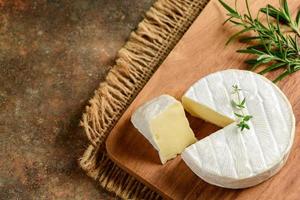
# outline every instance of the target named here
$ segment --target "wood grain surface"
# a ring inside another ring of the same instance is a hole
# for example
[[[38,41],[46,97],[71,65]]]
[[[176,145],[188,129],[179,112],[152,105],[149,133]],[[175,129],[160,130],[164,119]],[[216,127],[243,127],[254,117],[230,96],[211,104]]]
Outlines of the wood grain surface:
[[[299,123],[297,122],[296,135],[294,144],[290,155],[286,165],[279,173],[270,179],[259,185],[251,188],[239,190],[234,190],[226,189],[211,185],[198,178],[185,164],[181,159],[180,156],[164,165],[160,164],[159,158],[157,153],[147,140],[134,128],[130,121],[131,114],[135,111],[138,106],[155,97],[165,93],[172,95],[179,99],[186,90],[196,81],[202,77],[214,72],[224,69],[233,68],[246,69],[247,66],[242,63],[246,56],[234,52],[239,48],[243,47],[241,43],[235,42],[225,47],[225,42],[234,30],[229,24],[224,26],[222,24],[225,18],[225,11],[216,0],[212,0],[179,42],[163,63],[126,111],[116,125],[109,136],[106,145],[108,153],[111,159],[115,161],[119,166],[154,190],[158,191],[161,195],[168,199],[237,199],[241,200],[264,199],[268,200],[272,199],[300,199],[300,148]],[[300,71],[289,77],[278,84],[291,102],[297,120],[300,116]],[[201,120],[188,116],[192,128],[199,139],[200,139],[214,132],[220,128]],[[250,0],[251,11],[255,12],[269,1]],[[293,13],[298,9],[300,2],[296,1],[288,1]],[[240,11],[246,9],[241,0],[239,7]],[[266,76],[273,79],[277,74],[273,73]],[[233,5],[233,1],[229,1],[229,4]],[[273,1],[272,5],[278,1]]]

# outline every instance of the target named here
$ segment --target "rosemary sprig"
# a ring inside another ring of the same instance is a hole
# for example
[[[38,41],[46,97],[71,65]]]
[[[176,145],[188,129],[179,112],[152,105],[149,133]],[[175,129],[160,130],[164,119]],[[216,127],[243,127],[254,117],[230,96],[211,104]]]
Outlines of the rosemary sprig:
[[[253,55],[254,58],[244,61],[251,66],[250,70],[255,70],[262,65],[265,68],[258,73],[263,74],[279,69],[283,69],[283,72],[276,78],[272,81],[276,82],[281,80],[287,76],[300,70],[300,50],[298,40],[300,36],[300,32],[299,28],[300,24],[300,10],[299,10],[295,19],[292,18],[288,5],[286,0],[280,0],[280,8],[276,8],[271,5],[267,5],[266,7],[260,9],[255,18],[251,14],[248,4],[248,0],[245,0],[247,12],[243,14],[238,12],[237,8],[232,8],[222,0],[218,0],[228,12],[227,14],[228,18],[225,22],[230,22],[242,29],[229,38],[226,44],[230,43],[233,40],[243,34],[250,32],[254,33],[254,36],[245,36],[240,38],[240,42],[245,42],[250,44],[244,49],[237,50],[237,52]],[[264,23],[259,18],[259,14],[262,14],[266,19]]]
[[[243,100],[241,100],[240,94],[239,94],[241,90],[236,84],[232,86],[233,89],[232,94],[237,96],[237,101],[233,100],[232,99],[232,103],[233,107],[240,111],[240,113],[234,112],[235,116],[238,117],[238,123],[237,125],[240,129],[242,132],[246,127],[246,129],[250,129],[250,126],[246,123],[254,116],[249,115],[245,115],[243,111],[244,107],[245,109],[246,98],[243,98]]]

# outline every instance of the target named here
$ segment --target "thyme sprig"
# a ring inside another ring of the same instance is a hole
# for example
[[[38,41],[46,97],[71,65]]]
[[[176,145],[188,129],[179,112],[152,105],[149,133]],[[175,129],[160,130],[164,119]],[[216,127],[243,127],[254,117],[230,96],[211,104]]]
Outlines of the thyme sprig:
[[[265,68],[258,73],[263,74],[279,69],[283,69],[283,72],[272,81],[277,82],[300,69],[300,49],[298,41],[300,34],[299,25],[300,27],[300,10],[298,11],[297,16],[293,19],[286,0],[280,0],[280,6],[278,9],[271,5],[261,8],[258,12],[256,17],[253,17],[249,9],[248,0],[245,0],[247,9],[246,13],[240,13],[237,9],[236,2],[234,8],[231,7],[222,0],[218,0],[228,12],[227,15],[228,17],[224,23],[229,22],[242,29],[229,38],[226,44],[230,43],[234,39],[242,35],[244,36],[240,38],[240,42],[249,43],[248,48],[237,50],[237,52],[249,54],[254,57],[245,61],[249,65],[251,70],[255,70],[262,65]],[[260,14],[266,18],[264,24],[259,17]],[[249,32],[254,33],[253,37],[244,35],[244,34]]]
[[[242,132],[246,127],[246,129],[250,129],[250,126],[247,124],[250,119],[254,117],[253,116],[244,114],[243,110],[245,107],[246,99],[244,96],[243,100],[241,100],[240,93],[241,89],[236,84],[232,86],[233,89],[232,94],[237,96],[237,101],[233,100],[232,99],[232,104],[234,108],[240,111],[239,113],[235,112],[234,113],[235,115],[238,119],[238,121],[237,125],[240,129]]]

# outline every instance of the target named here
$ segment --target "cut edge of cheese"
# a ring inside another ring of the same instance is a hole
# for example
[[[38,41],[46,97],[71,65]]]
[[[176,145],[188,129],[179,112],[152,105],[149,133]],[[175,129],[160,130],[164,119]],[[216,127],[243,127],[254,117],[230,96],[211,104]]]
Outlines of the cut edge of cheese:
[[[181,103],[171,96],[167,95],[162,95],[157,97],[141,106],[134,112],[131,118],[132,123],[139,131],[153,146],[158,152],[160,159],[163,165],[167,161],[174,158],[179,154],[188,146],[196,142],[197,140],[193,132],[185,115],[184,109]]]
[[[175,158],[179,154],[181,154],[184,149],[197,141],[192,130],[189,125],[187,118],[185,117],[184,110],[181,104],[178,102],[167,107],[164,112],[162,112],[154,119],[150,123],[150,129],[153,131],[155,140],[159,148],[159,156],[163,164],[168,160]]]
[[[203,119],[204,120],[211,123],[221,127],[224,127],[228,125],[234,123],[232,122],[236,121],[211,109],[205,105],[204,104],[200,104],[189,98],[185,96],[183,96],[182,99],[182,103],[185,110],[189,112],[192,116]]]

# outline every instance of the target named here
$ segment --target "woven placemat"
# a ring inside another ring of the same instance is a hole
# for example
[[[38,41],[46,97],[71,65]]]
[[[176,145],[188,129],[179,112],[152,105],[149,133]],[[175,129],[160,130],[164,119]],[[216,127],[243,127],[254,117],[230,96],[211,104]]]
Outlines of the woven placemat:
[[[138,26],[137,30],[131,33],[129,40],[119,52],[116,60],[116,64],[112,67],[104,81],[95,92],[94,96],[90,100],[82,119],[81,123],[90,142],[91,143],[80,160],[80,166],[85,170],[88,175],[94,179],[105,189],[124,199],[162,199],[159,195],[125,172],[121,169],[108,158],[105,148],[105,141],[111,130],[122,114],[173,48],[205,6],[209,0],[157,0],[146,14],[145,18]]]

